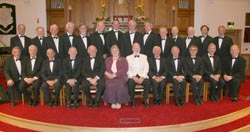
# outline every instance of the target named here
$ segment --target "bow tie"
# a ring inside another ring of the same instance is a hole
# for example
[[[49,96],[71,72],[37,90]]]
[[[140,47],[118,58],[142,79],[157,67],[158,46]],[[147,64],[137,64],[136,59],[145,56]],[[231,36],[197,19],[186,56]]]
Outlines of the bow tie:
[[[202,36],[202,38],[205,38],[207,36]]]
[[[150,33],[147,32],[143,34],[145,34],[145,35]]]
[[[104,33],[97,33],[100,35],[104,35]]]
[[[180,58],[173,58],[174,60],[178,60]]]
[[[224,37],[217,37],[220,39],[224,39]]]
[[[53,60],[49,60],[50,63],[55,61]]]
[[[134,55],[135,59],[137,56],[139,58],[141,56],[137,55]]]
[[[81,38],[86,38],[86,36],[82,36]]]
[[[95,59],[95,57],[90,57],[90,60]]]
[[[20,35],[20,39],[22,37],[26,37],[24,35]]]
[[[188,37],[188,39],[192,39],[194,37]]]
[[[31,57],[30,60],[31,60],[35,59],[33,60],[37,59],[35,57]]]
[[[167,40],[165,39],[160,39],[163,40]]]
[[[68,37],[73,37],[73,35],[68,35]]]
[[[75,59],[70,59],[70,61],[75,61]]]
[[[232,57],[232,59],[237,59],[237,57]]]
[[[22,59],[18,58],[20,59],[15,59],[15,61],[20,61]]]
[[[209,56],[210,58],[214,58],[214,56]]]
[[[135,32],[131,32],[128,34],[132,35],[130,34],[135,34]]]
[[[58,37],[53,37],[53,39],[58,39]]]
[[[190,59],[194,59],[195,61],[196,57],[194,57]]]
[[[42,36],[40,39],[39,37],[39,40],[43,40]]]
[[[160,60],[160,58],[155,58],[155,60]]]

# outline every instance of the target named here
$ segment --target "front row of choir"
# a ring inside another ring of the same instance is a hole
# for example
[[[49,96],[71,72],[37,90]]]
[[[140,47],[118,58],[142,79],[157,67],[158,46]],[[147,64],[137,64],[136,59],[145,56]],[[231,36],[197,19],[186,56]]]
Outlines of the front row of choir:
[[[29,57],[25,58],[20,56],[21,52],[19,47],[12,48],[12,57],[6,60],[4,71],[11,100],[11,107],[15,106],[15,90],[17,95],[23,93],[30,106],[37,106],[40,87],[44,93],[45,102],[50,106],[58,106],[59,94],[64,84],[66,91],[66,107],[71,108],[71,94],[73,91],[73,107],[78,108],[78,98],[79,90],[83,91],[87,98],[88,106],[98,108],[100,99],[103,97],[104,102],[112,104],[111,108],[116,109],[120,109],[122,104],[127,104],[129,100],[133,109],[136,106],[135,95],[135,88],[136,84],[140,84],[144,86],[142,103],[145,107],[149,107],[148,96],[151,87],[153,94],[153,105],[161,105],[164,94],[164,91],[167,83],[173,83],[174,102],[176,106],[183,106],[185,97],[186,83],[189,82],[194,98],[193,102],[197,105],[204,103],[201,98],[203,91],[204,81],[210,82],[210,92],[209,99],[212,101],[218,101],[218,95],[221,88],[225,87],[229,88],[229,95],[233,102],[237,102],[240,86],[245,77],[245,71],[246,61],[239,54],[240,51],[238,45],[232,45],[230,50],[231,56],[225,64],[221,64],[220,58],[215,54],[216,50],[216,45],[212,43],[208,46],[208,53],[200,58],[197,54],[199,49],[196,45],[192,45],[189,49],[190,56],[184,58],[179,56],[181,50],[176,46],[171,47],[171,56],[167,58],[161,57],[161,49],[158,45],[153,47],[153,57],[147,58],[147,56],[140,53],[140,44],[134,43],[132,47],[133,53],[125,58],[120,56],[120,51],[117,45],[113,45],[110,50],[111,56],[105,59],[97,55],[97,49],[94,45],[90,45],[87,51],[89,55],[84,58],[77,57],[77,49],[72,45],[68,51],[69,57],[62,59],[55,57],[55,51],[50,48],[46,51],[47,59],[43,60],[43,57],[37,55],[37,47],[31,44],[28,49]],[[90,86],[96,86],[96,95],[94,100],[90,92]],[[34,95],[33,102],[27,88],[32,85]],[[52,99],[49,88],[53,87],[55,91],[55,98]]]

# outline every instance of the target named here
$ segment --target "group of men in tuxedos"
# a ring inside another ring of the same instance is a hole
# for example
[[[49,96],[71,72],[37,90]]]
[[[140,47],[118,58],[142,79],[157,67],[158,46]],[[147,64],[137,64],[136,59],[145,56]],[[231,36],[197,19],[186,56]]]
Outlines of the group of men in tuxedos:
[[[128,63],[128,91],[130,98],[132,107],[136,107],[135,94],[136,83],[144,86],[143,98],[142,103],[145,107],[149,107],[148,96],[151,87],[153,92],[153,105],[161,105],[165,88],[167,83],[173,83],[174,102],[176,106],[181,106],[185,104],[185,94],[187,81],[189,82],[194,96],[194,104],[203,104],[201,99],[204,81],[210,82],[210,94],[209,96],[211,101],[218,101],[218,95],[221,88],[225,91],[229,88],[229,94],[233,102],[237,102],[240,85],[244,79],[246,62],[239,54],[240,50],[238,46],[233,44],[232,39],[225,35],[225,26],[219,26],[218,31],[219,35],[214,38],[208,35],[209,27],[204,24],[201,28],[202,36],[198,37],[194,36],[194,27],[188,27],[187,32],[187,37],[183,38],[179,36],[179,30],[176,25],[171,28],[171,36],[169,36],[167,27],[159,27],[159,35],[152,30],[153,26],[151,22],[144,22],[145,33],[143,34],[136,30],[136,23],[133,19],[128,22],[128,32],[122,33],[119,29],[119,20],[114,20],[112,24],[113,29],[109,32],[105,32],[105,26],[104,22],[97,22],[96,27],[96,31],[87,37],[87,27],[83,23],[79,27],[79,35],[74,35],[74,23],[70,22],[66,24],[66,33],[58,37],[59,28],[56,24],[50,25],[50,36],[45,37],[44,27],[36,27],[37,35],[35,38],[31,39],[25,35],[25,27],[22,23],[18,25],[18,35],[11,38],[11,45],[12,56],[6,61],[4,71],[11,100],[11,106],[15,106],[15,97],[20,98],[20,93],[24,94],[30,106],[37,106],[40,88],[44,91],[45,101],[50,106],[58,106],[60,90],[64,84],[66,88],[66,94],[67,108],[71,108],[71,93],[74,92],[73,105],[76,109],[79,106],[77,101],[80,88],[85,93],[89,107],[99,107],[99,102],[105,89],[105,82],[104,78],[105,66],[104,60],[111,55],[110,49],[113,45],[117,45],[120,50],[120,56],[125,57]],[[97,87],[96,98],[93,100],[89,89],[93,85]],[[34,92],[33,102],[27,88],[32,85]],[[55,91],[55,99],[53,100],[50,93],[52,87]]]

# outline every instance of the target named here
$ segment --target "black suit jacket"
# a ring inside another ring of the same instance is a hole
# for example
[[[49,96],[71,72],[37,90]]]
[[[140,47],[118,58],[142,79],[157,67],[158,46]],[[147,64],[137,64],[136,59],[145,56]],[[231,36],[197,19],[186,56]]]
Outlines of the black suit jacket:
[[[17,67],[15,63],[14,57],[12,56],[5,61],[4,70],[4,74],[5,78],[7,81],[11,79],[14,81],[19,81],[21,78],[21,74],[19,74]],[[21,68],[25,67],[24,66],[24,64],[23,57],[19,58],[21,59]]]
[[[57,39],[59,39],[59,52],[59,54],[57,50],[53,39],[52,36],[49,36],[45,38],[44,41],[44,42],[46,46],[46,50],[45,51],[47,51],[47,49],[51,48],[52,49],[54,50],[56,54],[56,58],[63,58],[64,57],[63,53],[64,55],[63,50],[63,46],[60,42],[61,41],[58,37]]]
[[[82,64],[82,60],[78,57],[76,57],[73,68],[72,69],[71,61],[69,57],[68,57],[64,59],[63,62],[63,76],[66,82],[69,79],[75,79],[79,81],[80,81],[81,70]]]
[[[178,66],[176,71],[175,66],[175,65],[173,57],[172,56],[167,58],[167,62],[168,66],[167,65],[168,76],[171,78],[175,77],[173,76],[177,76],[181,75],[186,76],[186,72],[184,68],[184,60],[183,58],[179,58],[178,61]]]
[[[227,74],[228,75],[233,76],[233,79],[240,79],[238,80],[243,81],[245,78],[245,73],[246,61],[243,57],[239,56],[238,56],[234,63],[233,67],[231,67],[232,63],[232,57],[231,57],[226,60],[229,60],[225,62],[225,65],[223,65],[223,74]]]
[[[216,55],[217,55],[222,59],[220,60],[224,60],[224,58],[229,58],[231,56],[230,51],[230,47],[232,46],[233,42],[231,38],[227,36],[224,36],[223,43],[222,41],[221,48],[219,48],[219,38],[218,36],[214,38],[214,42],[216,46]]]
[[[185,39],[179,36],[178,36],[175,42],[174,39],[171,37],[170,37],[174,45],[177,45],[175,46],[179,47],[180,50],[182,46],[185,45]]]
[[[101,58],[103,57],[95,57],[95,61],[93,70],[91,69],[90,58],[89,56],[85,57],[83,60],[82,71],[81,73],[82,77],[86,79],[87,78],[95,78],[93,77],[98,76],[101,80],[104,76],[105,68],[105,64],[103,59]]]
[[[29,37],[25,36],[25,42],[24,47],[23,47],[20,39],[18,35],[15,36],[10,39],[10,47],[12,52],[12,49],[16,46],[18,46],[19,47],[21,51],[21,55],[24,56],[28,56],[29,55],[28,52],[28,48],[31,43],[31,39]]]
[[[174,47],[175,43],[172,39],[171,37],[166,37],[165,46],[164,51],[163,53],[163,48],[161,43],[161,39],[160,37],[160,42],[159,46],[161,47],[161,57],[163,57],[167,58],[171,56],[171,49],[173,45]]]
[[[43,80],[44,81],[58,79],[58,81],[61,81],[62,73],[62,64],[60,60],[61,59],[56,58],[54,61],[53,70],[51,73],[50,67],[50,63],[48,59],[44,60],[43,63],[41,72],[41,76]]]
[[[149,66],[149,77],[152,78],[154,76],[164,76],[166,79],[167,75],[167,63],[165,58],[161,57],[160,60],[160,67],[159,72],[157,72],[156,59],[154,57],[150,57],[148,60]]]
[[[75,37],[74,36],[73,42],[73,46],[75,46],[76,47],[78,52],[77,56],[81,57],[79,58],[83,58],[87,56],[88,56],[87,49],[90,44],[90,38],[87,36],[86,35],[87,40],[87,47],[85,47],[85,45],[80,35]]]
[[[30,78],[35,77],[40,78],[40,74],[43,62],[43,58],[41,56],[37,56],[36,59],[35,64],[32,72],[31,60],[30,57],[26,57],[24,61],[25,63],[22,69],[22,78],[26,78],[26,77]]]
[[[42,45],[38,37],[37,36],[31,40],[31,44],[34,44],[37,48],[38,50],[37,55],[40,56],[42,56],[45,60],[46,56],[46,45],[44,41],[45,37],[43,38]]]
[[[185,68],[184,68],[187,74],[188,79],[189,78],[192,78],[193,75],[199,75],[203,76],[203,70],[204,72],[203,67],[203,65],[202,58],[198,56],[197,56],[195,60],[195,64],[193,64],[193,61],[191,57],[186,57],[185,60],[184,64]]]
[[[130,34],[131,33],[128,32],[124,33],[122,46],[121,47],[121,55],[125,57],[133,53],[132,50],[132,45],[130,39]],[[143,48],[143,35],[140,33],[136,31],[135,34],[133,42],[134,43],[136,42],[140,44],[141,48]],[[142,54],[142,49],[141,52]]]
[[[220,58],[219,57],[215,55],[214,58],[214,68],[212,68],[212,63],[211,65],[210,57],[207,55],[209,54],[205,55],[202,57],[204,68],[204,76],[208,78],[210,78],[210,75],[221,74],[222,74],[222,70]]]
[[[110,50],[111,46],[113,45],[117,45],[121,51],[121,47],[123,40],[122,41],[123,37],[123,33],[120,31],[118,31],[118,41],[116,38],[114,30],[112,30],[108,32],[106,37],[106,41],[107,53],[109,57],[111,55]]]
[[[63,34],[63,35],[59,37],[59,41],[60,45],[62,45],[63,48],[62,53],[63,57],[68,57],[68,49],[73,45],[73,41],[72,40],[72,45],[71,45],[69,37],[67,33]],[[71,36],[74,38],[75,38],[75,35]]]
[[[90,40],[91,44],[95,45],[97,49],[97,55],[102,56],[103,54],[107,54],[107,50],[106,43],[104,45],[103,42],[98,32],[97,31],[93,33],[90,35]],[[104,43],[106,40],[106,33],[103,33],[104,37]]]
[[[143,42],[143,47],[141,47],[142,53],[148,56],[148,57],[152,57],[154,56],[152,51],[153,47],[159,45],[161,42],[159,36],[160,35],[158,35],[152,31],[151,31],[146,40],[146,42]]]
[[[202,55],[202,56],[208,53],[207,51],[208,47],[209,44],[212,43],[213,43],[213,38],[211,36],[207,35],[203,42],[201,41],[201,45],[199,51],[200,51],[200,55]],[[202,36],[199,36],[200,40],[201,40]]]
[[[201,47],[201,41],[199,37],[194,36],[191,40],[187,48],[186,47],[186,37],[184,40],[184,45],[181,45],[180,48],[180,55],[183,57],[187,57],[191,54],[189,54],[189,49],[191,45],[196,45],[200,51]],[[200,57],[201,53],[199,50],[197,55],[199,55]]]

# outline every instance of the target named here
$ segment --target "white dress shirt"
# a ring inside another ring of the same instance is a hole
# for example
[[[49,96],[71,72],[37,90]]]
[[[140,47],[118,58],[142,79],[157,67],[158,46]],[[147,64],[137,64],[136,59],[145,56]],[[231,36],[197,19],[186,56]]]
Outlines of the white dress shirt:
[[[60,52],[59,49],[59,40],[58,36],[54,36],[52,35],[53,40],[58,54]]]
[[[101,37],[101,39],[103,43],[104,46],[105,44],[105,40],[103,32],[101,33],[102,32],[98,32],[100,37]]]
[[[150,35],[151,31],[147,32],[146,32],[143,37],[143,38],[144,46],[146,42],[149,35]]]
[[[15,64],[17,68],[19,75],[21,75],[21,68],[22,70],[21,64],[21,60],[14,57]]]
[[[219,50],[220,49],[223,42],[223,40],[224,36],[220,36],[222,37],[219,37],[218,42],[219,46]]]
[[[133,45],[135,35],[135,31],[133,32],[129,32],[131,45]]]
[[[208,52],[208,56],[210,60],[212,67],[213,71],[214,69],[214,55],[212,58],[211,56]]]
[[[94,69],[95,59],[96,58],[89,57],[93,59],[90,59],[90,63],[92,71]]]
[[[191,37],[187,37],[186,40],[186,47],[187,49],[192,39],[189,38]]]
[[[24,35],[20,36],[22,35],[18,35],[21,42],[23,49],[25,46],[25,39]]]
[[[166,37],[162,38],[161,41],[162,53],[164,53],[166,41]]]
[[[86,49],[88,48],[87,45],[87,37],[85,35],[81,35],[81,38],[83,42]]]
[[[33,72],[35,64],[36,58],[36,57],[32,57],[30,58],[31,60],[31,66]]]

